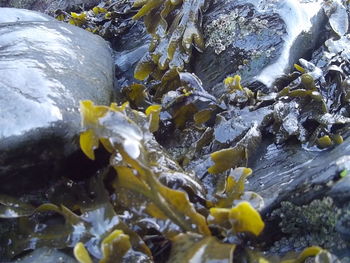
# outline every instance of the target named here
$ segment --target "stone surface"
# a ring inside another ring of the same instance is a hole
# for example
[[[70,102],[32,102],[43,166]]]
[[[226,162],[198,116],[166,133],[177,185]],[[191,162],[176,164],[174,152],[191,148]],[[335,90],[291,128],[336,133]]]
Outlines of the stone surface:
[[[278,146],[273,143],[266,142],[260,148],[255,159],[251,161],[250,166],[254,172],[253,176],[249,178],[249,182],[247,188],[260,194],[265,199],[266,210],[271,210],[282,201],[286,200],[293,201],[300,203],[306,203],[326,193],[324,191],[331,187],[327,184],[339,178],[339,174],[344,168],[343,157],[350,154],[350,137],[344,143],[331,149],[322,151],[316,148],[312,149],[307,149],[293,142]]]
[[[0,103],[1,107],[0,118],[0,178],[3,183],[0,189],[8,192],[16,186],[20,188],[31,187],[38,187],[46,182],[41,177],[46,174],[47,180],[64,167],[62,160],[76,152],[78,148],[77,138],[80,128],[79,100],[89,99],[98,104],[108,104],[111,100],[112,96],[114,73],[111,52],[107,43],[101,38],[76,27],[51,19],[45,15],[38,14],[34,12],[14,9],[0,8],[0,40],[1,52],[0,61]],[[4,17],[8,18],[9,23],[5,23]],[[13,22],[15,17],[19,18],[17,22]]]
[[[0,6],[3,7],[9,7],[27,9],[34,10],[42,12],[51,12],[57,9],[66,10],[74,9],[75,8],[79,6],[91,7],[96,5],[101,1],[97,0],[42,0],[0,0]]]
[[[327,150],[307,149],[293,142],[278,146],[267,141],[261,146],[260,151],[250,165],[254,171],[246,186],[248,190],[255,191],[264,198],[265,206],[262,212],[267,226],[263,239],[268,241],[270,253],[283,253],[302,249],[316,244],[328,250],[338,256],[344,262],[349,262],[349,240],[350,208],[349,204],[350,196],[350,177],[348,173],[350,166],[350,138],[348,137],[342,144]],[[343,174],[344,178],[339,175]]]
[[[290,70],[292,65],[300,58],[308,54],[314,47],[320,36],[320,28],[325,24],[326,20],[319,3],[313,2],[301,4],[297,1],[292,0],[274,1],[257,1],[253,0],[235,1],[220,0],[209,8],[203,19],[203,28],[206,48],[202,54],[198,54],[194,62],[194,71],[201,79],[205,88],[212,91],[213,95],[218,93],[222,90],[220,86],[213,90],[213,86],[222,82],[226,76],[236,74],[241,75],[243,84],[254,87],[262,85],[271,87],[276,79]]]
[[[67,263],[76,263],[77,261],[73,258],[64,253],[57,250],[57,249],[44,248],[40,248],[19,259],[15,261],[18,263],[22,263],[43,262],[55,262],[60,263],[58,262]]]

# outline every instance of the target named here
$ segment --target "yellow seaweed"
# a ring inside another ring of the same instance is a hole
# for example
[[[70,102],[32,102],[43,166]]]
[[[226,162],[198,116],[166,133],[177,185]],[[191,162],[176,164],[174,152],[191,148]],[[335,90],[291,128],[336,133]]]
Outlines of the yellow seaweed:
[[[128,235],[124,234],[125,233],[121,230],[116,229],[118,230],[115,230],[106,237],[101,243],[101,249],[103,256],[99,263],[109,263],[120,262],[122,258],[127,252],[131,247],[130,239]]]
[[[327,135],[321,137],[316,140],[317,146],[322,149],[325,148],[327,148],[333,145],[332,139]]]
[[[251,206],[249,202],[244,201],[239,203],[239,204],[232,208],[220,208],[216,207],[210,208],[210,217],[209,221],[214,224],[225,225],[230,221],[231,226],[235,233],[244,232],[249,232],[257,236],[261,233],[264,228],[264,223],[261,218],[260,214]]]
[[[76,259],[79,263],[93,263],[93,262],[90,256],[83,243],[82,242],[78,242],[74,247],[74,248],[73,252]]]
[[[236,206],[232,208],[229,212],[228,218],[232,223],[233,227],[236,232],[248,232],[252,233],[257,236],[261,233],[264,228],[265,225],[261,218],[260,214],[250,205],[250,203],[244,201],[240,203]]]
[[[151,133],[156,132],[159,128],[160,114],[162,107],[161,105],[152,105],[148,107],[145,112],[146,114],[149,118],[149,129]]]
[[[99,144],[99,140],[91,129],[81,133],[80,136],[80,147],[83,152],[86,156],[92,160],[95,160],[94,150],[98,148]]]
[[[212,166],[208,168],[208,172],[212,174],[215,174],[223,172],[227,170],[236,166],[240,161],[245,159],[246,155],[246,150],[242,147],[235,147],[233,148],[229,148],[221,150],[215,152],[210,155],[215,164]]]
[[[242,91],[243,89],[240,82],[241,81],[241,77],[238,75],[233,76],[235,77],[228,77],[224,79],[224,83],[227,88],[228,88],[230,93],[232,93],[238,90],[240,90]]]
[[[218,262],[223,263],[227,263],[234,262],[233,257],[233,253],[236,246],[233,244],[226,244],[219,241],[214,237],[212,236],[205,237],[191,233],[184,234],[180,234],[173,238],[172,241],[173,244],[171,250],[168,262],[175,263],[194,262],[209,263]]]

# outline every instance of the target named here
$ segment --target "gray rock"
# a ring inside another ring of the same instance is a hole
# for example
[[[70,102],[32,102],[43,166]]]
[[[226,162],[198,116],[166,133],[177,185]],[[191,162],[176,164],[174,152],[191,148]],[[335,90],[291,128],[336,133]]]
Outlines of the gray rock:
[[[203,17],[203,27],[206,48],[203,53],[198,55],[194,62],[194,70],[203,82],[206,89],[211,90],[215,84],[222,82],[226,76],[236,74],[241,75],[243,84],[256,87],[262,84],[270,88],[277,78],[290,70],[293,63],[313,49],[319,38],[319,32],[326,22],[326,17],[322,11],[319,2],[300,3],[292,0],[273,1],[242,0],[238,1],[218,0]]]
[[[34,10],[42,12],[51,12],[58,9],[64,10],[68,10],[73,9],[79,6],[91,7],[96,5],[101,1],[97,0],[0,0],[0,6],[3,7],[10,7],[26,9]]]
[[[350,232],[348,227],[350,223],[350,185],[349,174],[341,179],[340,174],[344,171],[348,171],[350,167],[350,138],[347,138],[342,144],[327,150],[307,149],[293,143],[277,146],[268,142],[261,147],[260,156],[250,164],[255,173],[248,179],[247,189],[257,192],[264,198],[265,206],[262,212],[267,226],[263,239],[273,243],[269,248],[269,252],[283,254],[289,251],[300,250],[309,246],[317,245],[328,250],[341,258],[350,256],[349,250],[350,244]]]
[[[343,161],[345,156],[350,154],[350,149],[349,147],[350,137],[340,145],[328,150],[307,149],[294,142],[278,146],[265,141],[266,144],[261,146],[256,158],[248,165],[253,169],[254,173],[249,179],[247,188],[260,194],[264,198],[267,212],[271,210],[282,201],[286,200],[296,202],[300,204],[307,203],[321,196],[325,196],[326,192],[330,190],[334,180],[339,179],[339,173],[343,170],[344,165]],[[336,193],[340,195],[343,187],[336,187],[341,189]],[[331,195],[336,195],[333,191]]]
[[[42,262],[48,262],[67,263],[76,263],[77,261],[73,258],[62,252],[56,249],[44,248],[39,248],[25,256],[13,262],[19,263],[23,263]]]
[[[52,17],[46,15],[38,12],[21,9],[9,8],[1,8],[1,11],[2,15],[0,18],[0,23],[4,23],[25,22],[43,22],[52,21]]]
[[[0,191],[10,192],[15,188],[37,187],[46,183],[58,170],[63,165],[62,160],[76,152],[78,148],[77,139],[80,129],[79,100],[89,99],[98,104],[109,104],[112,97],[114,73],[112,56],[108,44],[101,38],[76,27],[50,19],[47,16],[15,9],[1,8],[0,13],[1,20],[0,27],[0,108],[0,178],[3,183],[0,187]],[[10,23],[5,23],[4,18],[6,14]],[[18,17],[19,22],[13,22],[13,17]]]

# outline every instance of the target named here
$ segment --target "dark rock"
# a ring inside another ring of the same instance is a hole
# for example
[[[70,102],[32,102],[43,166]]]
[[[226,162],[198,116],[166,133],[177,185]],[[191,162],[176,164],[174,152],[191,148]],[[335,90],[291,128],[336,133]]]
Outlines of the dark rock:
[[[261,145],[259,158],[251,162],[249,166],[253,168],[254,174],[248,180],[247,189],[257,192],[264,198],[265,206],[262,213],[265,217],[267,228],[263,237],[270,244],[269,251],[273,253],[283,254],[289,251],[299,250],[312,245],[318,245],[328,250],[341,258],[350,256],[348,249],[350,245],[349,240],[350,233],[347,229],[349,223],[350,208],[349,203],[350,197],[349,193],[350,187],[348,174],[342,180],[339,174],[350,167],[349,148],[350,137],[340,145],[331,149],[321,151],[316,149],[308,149],[291,141],[283,145],[277,146],[265,139],[265,145]]]
[[[272,114],[272,110],[268,107],[264,108],[261,108],[254,111],[249,111],[247,107],[241,110],[235,109],[228,111],[224,112],[220,115],[223,118],[217,118],[217,122],[214,127],[214,138],[215,142],[227,147],[231,145],[239,139],[243,137],[246,132],[256,123],[259,128],[265,127],[268,121]]]
[[[264,198],[265,202],[266,211],[270,211],[282,201],[286,200],[295,202],[299,204],[307,203],[322,196],[328,191],[333,184],[333,181],[339,179],[339,174],[344,168],[343,160],[345,156],[350,154],[350,149],[349,147],[350,137],[342,144],[329,150],[308,149],[292,141],[288,142],[283,145],[276,145],[265,140],[265,146],[263,143],[257,154],[261,156],[253,161],[248,165],[253,169],[254,173],[249,179],[247,188],[260,194]],[[339,191],[335,190],[339,195],[342,188],[338,187]],[[330,195],[335,195],[335,193],[330,192]]]
[[[137,63],[144,55],[148,51],[148,47],[150,39],[150,37],[147,33],[144,25],[137,21],[126,33],[112,41],[113,47],[115,51],[114,55],[115,59],[116,77],[118,86],[117,90],[126,86],[130,85],[136,81],[134,78],[134,71]]]
[[[0,177],[2,181],[0,191],[12,194],[14,188],[17,193],[23,190],[34,189],[44,185],[65,167],[69,159],[63,162],[69,155],[76,160],[83,159],[82,155],[77,153],[78,147],[77,138],[80,128],[79,100],[89,99],[98,104],[109,104],[112,98],[113,84],[113,61],[108,44],[101,38],[76,27],[59,22],[44,15],[37,14],[33,12],[6,8],[0,8],[1,23],[0,28],[0,73],[2,77],[0,83],[0,103],[1,107],[0,120]],[[13,17],[18,17],[19,22],[13,23]],[[11,24],[4,21],[5,16],[10,20]]]
[[[301,57],[310,53],[317,43],[320,36],[320,28],[323,28],[326,22],[326,17],[322,11],[319,3],[299,3],[287,0],[281,1],[234,1],[220,0],[215,3],[203,17],[203,26],[206,48],[202,54],[198,54],[194,62],[194,71],[202,80],[206,89],[211,90],[215,84],[222,82],[226,76],[236,74],[241,75],[243,84],[253,87],[271,87],[277,78],[290,70],[294,62]]]

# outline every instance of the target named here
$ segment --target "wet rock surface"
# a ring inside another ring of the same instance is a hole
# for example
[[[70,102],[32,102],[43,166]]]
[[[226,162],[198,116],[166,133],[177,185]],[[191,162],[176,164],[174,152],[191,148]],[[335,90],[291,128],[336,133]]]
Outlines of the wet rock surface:
[[[203,28],[206,48],[202,54],[198,54],[194,62],[194,72],[202,79],[205,88],[213,93],[220,94],[220,87],[214,87],[217,83],[222,82],[224,78],[233,73],[241,75],[244,84],[253,87],[266,86],[270,88],[277,78],[291,70],[291,67],[299,58],[309,54],[318,42],[321,36],[320,32],[324,27],[326,20],[319,3],[301,4],[295,1],[282,1],[216,1],[214,5],[210,7],[203,17]]]
[[[19,259],[15,262],[21,263],[42,262],[61,262],[72,263],[76,263],[76,260],[70,256],[60,251],[55,249],[45,248],[40,248]]]
[[[104,116],[102,129],[97,129],[104,139],[109,136],[133,150],[139,142],[145,145],[137,154],[149,154],[148,158],[139,158],[163,185],[186,192],[191,203],[210,222],[209,210],[224,200],[230,190],[229,177],[239,193],[228,208],[247,199],[263,215],[266,225],[265,231],[257,246],[262,251],[280,256],[291,251],[301,251],[308,246],[319,245],[338,256],[342,262],[348,262],[350,242],[350,178],[350,139],[348,135],[350,119],[349,43],[347,11],[341,1],[290,1],[219,1],[209,7],[203,18],[203,29],[206,43],[204,53],[195,55],[192,65],[197,75],[169,70],[165,73],[154,68],[154,77],[129,88],[134,81],[132,75],[136,64],[147,51],[150,38],[141,22],[130,22],[130,3],[126,0],[128,13],[112,10],[119,18],[101,22],[105,25],[115,23],[115,29],[121,28],[116,39],[110,36],[114,50],[119,103],[134,98],[130,107],[145,111],[147,116],[124,105],[124,111]],[[179,226],[168,220],[166,224],[150,213],[163,217],[137,190],[136,182],[122,181],[131,179],[136,172],[133,161],[126,166],[121,154],[112,154],[111,164],[118,172],[117,180],[110,174],[77,182],[64,179],[45,192],[45,200],[57,205],[64,204],[73,212],[65,211],[62,216],[75,214],[76,218],[68,230],[55,240],[59,246],[72,248],[62,237],[74,239],[83,234],[90,241],[85,244],[91,255],[101,259],[101,251],[96,245],[116,224],[124,230],[124,222],[144,240],[161,263],[166,261],[170,242],[164,237],[170,232],[179,233]],[[89,75],[75,82],[70,77],[63,78],[65,72],[63,68],[51,63],[49,56],[44,55],[44,60],[36,59],[36,67],[47,65],[51,83],[47,89],[41,88],[36,99],[47,98],[46,102],[53,102],[52,108],[39,110],[44,122],[32,129],[32,122],[18,131],[26,137],[11,135],[16,129],[3,130],[9,134],[2,147],[16,147],[13,155],[6,151],[4,160],[17,166],[14,175],[21,178],[27,173],[36,174],[37,167],[47,173],[68,167],[60,162],[76,149],[75,136],[79,130],[75,100],[89,99],[98,104],[108,104],[110,96],[109,90],[95,90],[106,84],[94,82],[102,79],[93,65],[94,72],[87,71]],[[8,17],[12,23],[20,16],[23,23],[6,24],[16,32],[29,28],[35,21],[34,31],[44,27],[47,32],[61,32],[49,18],[31,13],[23,14]],[[13,200],[2,197],[1,213],[31,221],[40,222],[40,216],[27,218],[34,208],[19,205]],[[9,256],[46,244],[44,240],[29,237],[22,242],[13,242],[11,252],[0,249],[0,253]],[[215,225],[210,225],[212,234],[230,244],[246,245],[243,240],[249,236],[232,234]],[[148,129],[154,115],[147,113],[146,106],[161,103],[159,130],[155,134],[156,141]],[[237,165],[251,167],[254,173],[248,176],[244,194],[242,189],[245,178],[236,170]],[[1,225],[3,244],[19,237],[9,232],[6,223]],[[87,55],[82,62],[81,57],[74,57],[73,62],[80,61],[79,76],[84,72],[80,69],[92,64]],[[84,87],[84,94],[66,88],[71,82]],[[72,72],[77,68],[65,61],[58,61]],[[42,202],[41,198],[31,196],[28,200],[35,205]],[[28,176],[35,187],[46,184],[45,180],[36,181]],[[11,118],[24,122],[25,115],[21,113]],[[16,87],[26,100],[33,100],[24,91]],[[20,65],[28,65],[32,58],[26,57]],[[113,121],[126,125],[127,129],[120,129]],[[10,34],[5,28],[0,26],[0,34]],[[119,120],[124,113],[127,117],[127,123]],[[30,74],[30,81],[36,83],[35,74]],[[85,230],[69,232],[83,225]],[[9,185],[17,185],[6,176]],[[92,18],[105,16],[97,12]],[[14,194],[4,186],[3,192]],[[242,75],[242,86],[240,80],[234,74]],[[91,20],[82,27],[89,28]],[[30,114],[38,114],[35,107]],[[56,45],[63,39],[55,38]],[[65,32],[74,30],[65,26]],[[44,251],[44,257],[53,251]],[[139,131],[144,132],[142,142]],[[293,69],[293,62],[300,64]],[[101,59],[100,46],[97,55]],[[49,50],[39,46],[41,51]],[[133,242],[141,244],[137,238]],[[94,83],[92,90],[89,81]]]
[[[11,7],[15,8],[26,9],[49,13],[53,11],[58,9],[65,10],[73,10],[79,7],[83,7],[87,8],[98,4],[100,2],[97,0],[63,0],[58,1],[54,0],[0,0],[0,7]]]
[[[16,184],[21,189],[42,186],[65,165],[60,161],[78,151],[78,145],[76,140],[80,130],[79,100],[89,98],[94,101],[103,104],[107,104],[112,100],[113,84],[113,62],[108,44],[102,39],[78,28],[58,22],[51,18],[34,12],[14,9],[1,8],[0,40],[1,45],[0,72],[1,76],[0,87],[1,93],[0,97],[1,111],[0,118],[1,128],[0,132],[1,166],[0,176],[3,183],[0,189],[5,192],[12,192]],[[18,18],[16,23],[14,17]],[[5,18],[9,20],[7,24]]]
[[[251,162],[251,166],[254,170],[254,175],[250,179],[247,187],[251,190],[255,191],[261,194],[265,200],[266,210],[270,210],[277,205],[283,200],[296,201],[297,203],[308,202],[313,199],[317,199],[321,195],[325,195],[325,189],[330,189],[336,186],[332,185],[340,178],[339,175],[348,165],[346,156],[349,156],[349,138],[343,144],[328,150],[321,151],[316,149],[312,150],[303,148],[301,145],[296,145],[291,143],[283,146],[278,146],[274,144],[267,145],[267,147],[262,146],[261,154],[259,158]],[[338,186],[329,193],[341,196],[341,184],[335,184]],[[344,195],[344,203],[346,200],[346,195]]]

